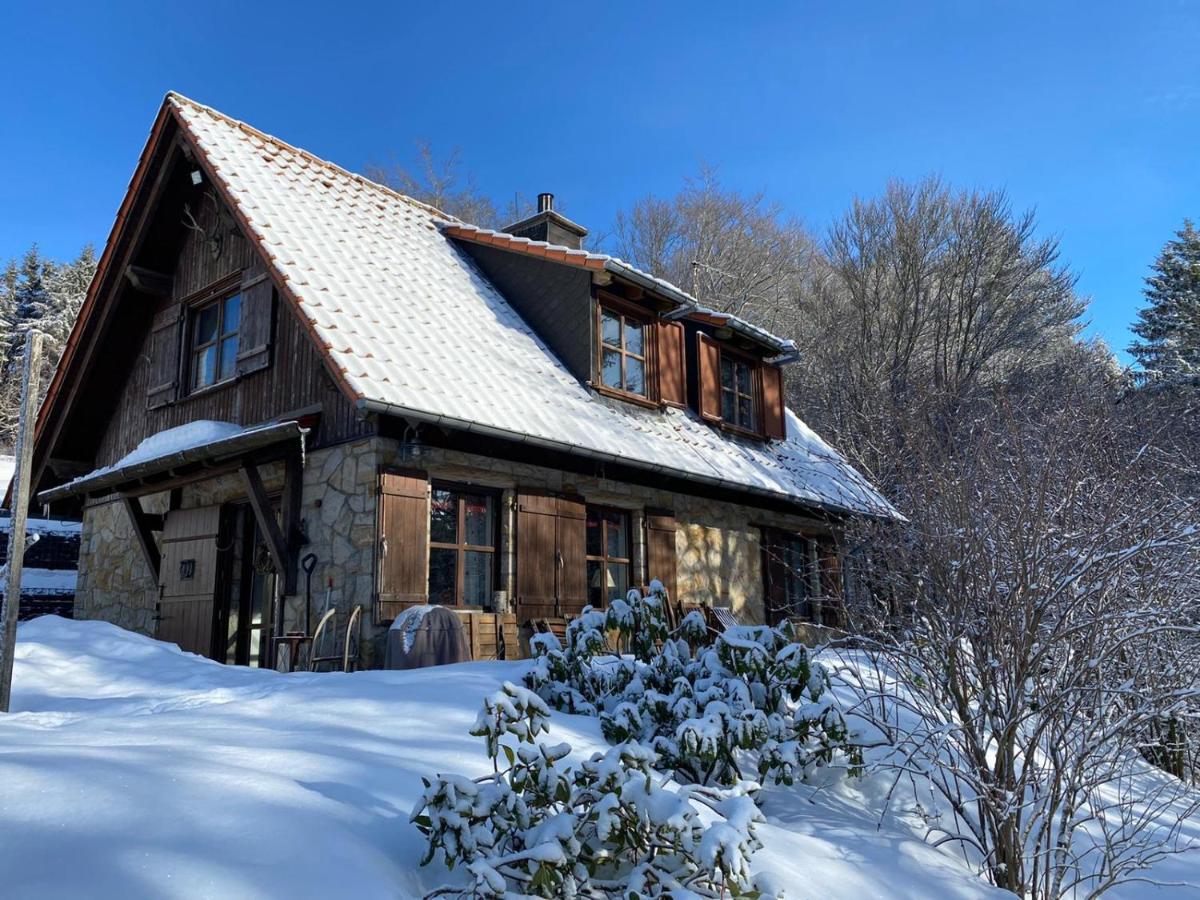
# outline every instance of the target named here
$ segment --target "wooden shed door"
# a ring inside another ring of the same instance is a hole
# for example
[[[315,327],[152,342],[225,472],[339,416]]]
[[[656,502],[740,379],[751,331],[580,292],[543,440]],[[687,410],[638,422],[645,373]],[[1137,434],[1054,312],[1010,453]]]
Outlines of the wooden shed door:
[[[217,541],[220,523],[220,506],[169,511],[165,521],[160,574],[161,593],[156,635],[159,640],[176,643],[184,650],[210,657],[213,652],[214,601],[217,573]]]

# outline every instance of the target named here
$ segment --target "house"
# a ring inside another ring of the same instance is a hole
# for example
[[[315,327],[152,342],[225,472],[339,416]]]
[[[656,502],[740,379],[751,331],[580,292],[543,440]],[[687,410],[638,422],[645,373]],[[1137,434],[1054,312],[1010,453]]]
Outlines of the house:
[[[79,522],[29,518],[27,522],[27,540],[35,538],[25,552],[17,619],[25,620],[48,614],[71,618],[73,614],[81,526]],[[7,588],[6,569],[12,518],[4,511],[0,511],[0,596]],[[8,482],[0,470],[0,483]]]
[[[458,608],[482,652],[516,652],[517,625],[575,614],[656,577],[686,601],[730,607],[747,620],[835,619],[839,577],[837,526],[848,514],[894,515],[892,508],[850,465],[784,406],[785,365],[796,357],[795,345],[747,322],[706,308],[679,288],[610,256],[584,250],[585,229],[558,213],[542,194],[537,213],[501,232],[477,229],[178,95],[169,94],[161,107],[38,421],[34,473],[41,503],[83,521],[76,616],[102,618],[232,664],[268,664],[273,635],[305,629],[315,607],[365,611],[364,664],[375,664],[385,627],[406,607],[430,602]]]

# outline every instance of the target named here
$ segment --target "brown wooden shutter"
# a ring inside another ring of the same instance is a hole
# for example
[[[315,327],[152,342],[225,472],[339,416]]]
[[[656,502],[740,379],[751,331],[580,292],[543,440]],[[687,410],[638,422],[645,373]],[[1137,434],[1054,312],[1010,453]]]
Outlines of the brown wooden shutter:
[[[573,497],[558,497],[556,540],[559,566],[557,592],[561,616],[574,616],[579,614],[587,603],[586,524],[586,507],[582,499]]]
[[[786,438],[786,430],[783,375],[779,366],[765,365],[761,367],[763,430],[766,437],[773,440],[781,440]]]
[[[844,617],[842,608],[843,590],[841,563],[836,546],[832,539],[824,538],[817,541],[817,549],[821,590],[824,599],[821,605],[821,619],[823,624],[836,627],[843,624]]]
[[[521,492],[517,498],[517,513],[516,604],[518,619],[522,623],[531,619],[557,616],[556,591],[557,561],[557,503],[555,497],[547,494]]]
[[[676,539],[676,521],[673,513],[661,511],[646,512],[647,581],[657,579],[663,583],[671,600],[677,602],[676,589],[677,582]]]
[[[244,375],[270,366],[275,314],[275,292],[273,282],[260,267],[256,266],[248,270],[242,284],[241,322],[239,328],[239,350],[237,358],[237,375]]]
[[[181,305],[174,305],[158,313],[154,318],[149,339],[149,377],[147,383],[147,409],[155,409],[173,402],[179,395],[181,331],[181,323],[184,317]]]
[[[720,351],[718,345],[713,339],[702,333],[698,333],[698,411],[702,418],[718,422],[721,417]]]
[[[386,472],[380,473],[379,492],[379,619],[384,622],[393,619],[408,605],[428,602],[428,529],[429,525],[428,480],[423,472]]]
[[[659,399],[665,403],[680,406],[686,405],[686,390],[684,352],[684,328],[681,322],[658,322],[655,326],[659,383]]]

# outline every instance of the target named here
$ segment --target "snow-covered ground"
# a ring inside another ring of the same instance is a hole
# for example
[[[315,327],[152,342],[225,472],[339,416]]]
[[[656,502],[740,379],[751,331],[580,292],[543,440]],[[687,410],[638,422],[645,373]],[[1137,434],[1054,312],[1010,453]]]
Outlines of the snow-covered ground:
[[[0,454],[0,495],[6,493],[10,481],[15,470],[15,459],[13,456]]]
[[[526,663],[477,663],[401,672],[285,675],[220,665],[105,624],[45,617],[20,626],[13,715],[0,719],[0,867],[4,897],[417,897],[452,878],[443,870],[418,867],[423,843],[407,820],[425,777],[436,772],[484,773],[488,766],[480,740],[467,735],[484,696],[523,674]],[[765,802],[764,848],[755,857],[755,868],[774,871],[794,898],[964,898],[1009,895],[985,887],[955,859],[919,841],[901,826],[879,830],[872,811],[879,799],[872,783],[839,781],[824,788],[771,788]],[[551,741],[566,740],[584,755],[604,746],[596,720],[554,713]]]

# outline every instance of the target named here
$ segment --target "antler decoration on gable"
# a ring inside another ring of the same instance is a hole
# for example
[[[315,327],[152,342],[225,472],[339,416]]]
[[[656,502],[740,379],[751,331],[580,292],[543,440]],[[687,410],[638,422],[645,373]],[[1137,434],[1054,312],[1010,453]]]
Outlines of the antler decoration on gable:
[[[212,203],[214,212],[213,221],[210,226],[202,225],[193,213],[189,202],[184,204],[182,225],[197,233],[208,248],[213,260],[218,259],[223,251],[226,234],[232,233],[236,227],[231,216],[217,199],[214,191],[210,188],[204,192],[204,197]]]

